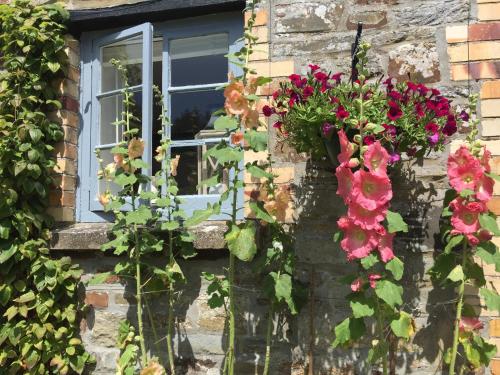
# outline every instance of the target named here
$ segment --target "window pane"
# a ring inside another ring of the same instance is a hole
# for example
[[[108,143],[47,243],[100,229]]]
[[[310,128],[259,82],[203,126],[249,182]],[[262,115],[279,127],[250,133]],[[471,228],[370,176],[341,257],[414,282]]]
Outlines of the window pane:
[[[172,161],[177,158],[176,179],[179,189],[179,195],[216,194],[221,194],[226,190],[227,182],[227,175],[223,175],[222,182],[216,186],[210,187],[203,187],[197,188],[197,185],[202,181],[214,176],[217,173],[223,172],[223,170],[217,163],[215,159],[209,158],[204,160],[203,156],[210,148],[215,146],[215,144],[207,144],[202,146],[180,147],[172,147],[171,152]]]
[[[172,140],[185,140],[198,138],[200,131],[213,130],[213,123],[216,118],[213,113],[223,107],[224,103],[224,98],[222,90],[212,90],[208,91],[204,91],[180,93],[175,93],[171,95],[172,121],[173,125],[172,132]]]
[[[112,193],[110,194],[116,195],[120,192],[121,188],[120,186],[116,184],[111,181],[108,181],[104,179],[99,179],[99,194],[103,194],[108,191]],[[103,160],[102,167],[105,168],[110,164],[114,162],[113,156],[110,151],[110,149],[101,149],[100,152],[101,157]]]
[[[108,97],[100,98],[100,145],[115,143],[122,141],[122,133],[125,125],[116,125],[116,122],[123,120],[123,110],[124,112],[123,100],[124,96],[122,94],[119,94]],[[141,129],[142,105],[142,93],[140,91],[132,93],[132,103],[131,110],[134,118],[131,118],[130,123],[130,129]],[[139,132],[137,136],[141,137],[141,132]]]
[[[171,74],[171,86],[177,86],[194,85],[225,82],[227,81],[228,67],[228,62],[225,56],[228,52],[228,34],[216,34],[212,35],[172,40],[170,44]]]

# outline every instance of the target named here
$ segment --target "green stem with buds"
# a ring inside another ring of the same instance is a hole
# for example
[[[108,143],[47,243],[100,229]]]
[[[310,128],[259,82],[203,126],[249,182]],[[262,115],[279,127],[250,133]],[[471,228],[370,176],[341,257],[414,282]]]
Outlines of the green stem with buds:
[[[173,318],[174,312],[174,286],[172,282],[169,282],[168,301],[167,339],[167,346],[168,358],[170,370],[171,375],[175,375],[175,365],[172,341]],[[174,262],[173,245],[173,235],[172,231],[169,231],[169,263],[171,266]]]

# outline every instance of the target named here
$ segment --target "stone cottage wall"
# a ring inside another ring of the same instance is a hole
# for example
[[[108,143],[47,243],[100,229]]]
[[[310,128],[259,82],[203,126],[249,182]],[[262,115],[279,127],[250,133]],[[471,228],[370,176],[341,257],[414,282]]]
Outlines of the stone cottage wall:
[[[472,88],[481,91],[482,134],[496,156],[495,167],[500,172],[500,87],[496,79],[500,77],[499,49],[500,1],[472,0],[470,16],[472,26],[467,27],[469,0],[268,0],[261,5],[257,20],[257,32],[261,42],[252,64],[259,74],[271,76],[276,80],[258,93],[266,100],[280,81],[292,73],[305,73],[309,63],[316,63],[331,71],[350,71],[350,46],[354,39],[357,22],[364,23],[363,38],[372,44],[370,70],[375,73],[387,74],[400,79],[411,78],[438,88],[457,103],[465,103],[467,94],[467,55],[463,52],[469,29]],[[348,314],[344,297],[349,291],[337,281],[351,271],[341,251],[331,240],[342,205],[336,194],[335,179],[328,163],[314,163],[278,142],[272,127],[268,131],[279,183],[293,194],[294,201],[283,219],[291,226],[298,258],[297,277],[310,287],[309,301],[298,317],[288,319],[276,334],[271,374],[304,374],[311,359],[314,364],[312,374],[369,374],[361,363],[367,352],[364,344],[350,351],[332,350],[332,327]],[[396,251],[406,264],[404,308],[416,317],[417,333],[397,360],[400,373],[423,375],[438,373],[443,348],[449,345],[454,313],[450,305],[439,303],[451,298],[444,292],[434,289],[426,273],[433,261],[433,252],[437,245],[438,220],[447,183],[445,175],[446,155],[432,155],[424,161],[406,162],[395,174],[395,208],[405,216],[411,228],[409,234],[397,239]],[[184,288],[176,311],[176,344],[179,355],[178,366],[190,374],[217,374],[224,355],[225,316],[223,310],[210,310],[207,304],[206,283],[200,279],[201,270],[220,274],[229,261],[222,238],[224,227],[223,223],[211,222],[197,228],[199,257],[181,264],[189,281]],[[111,269],[119,258],[97,251],[106,238],[107,227],[99,224],[74,224],[74,201],[78,121],[77,115],[78,42],[68,37],[68,51],[73,67],[61,88],[64,97],[69,98],[64,110],[56,114],[65,129],[65,141],[58,148],[58,171],[61,183],[51,196],[52,212],[58,221],[68,223],[54,232],[52,247],[55,254],[70,254],[84,269],[86,279],[95,273]],[[135,308],[131,290],[110,278],[105,284],[86,288],[86,302],[92,306],[81,325],[84,342],[98,359],[94,374],[112,374],[117,353],[115,345],[119,320],[127,317],[133,321]],[[259,286],[249,264],[240,264],[238,272],[238,375],[254,374],[262,363],[267,302],[259,293]],[[68,0],[69,7],[75,9],[112,6],[140,2],[140,0]],[[165,321],[166,306],[160,295],[150,297],[154,321]],[[260,195],[259,182],[245,175],[246,197]],[[483,334],[500,337],[499,323],[494,317],[484,316],[491,323]],[[265,153],[247,153],[245,161],[265,159]],[[493,361],[493,374],[500,374],[500,361]],[[492,202],[492,208],[499,214],[500,196]],[[488,268],[488,276],[497,283],[495,273]],[[164,350],[165,342],[160,340],[160,348]]]

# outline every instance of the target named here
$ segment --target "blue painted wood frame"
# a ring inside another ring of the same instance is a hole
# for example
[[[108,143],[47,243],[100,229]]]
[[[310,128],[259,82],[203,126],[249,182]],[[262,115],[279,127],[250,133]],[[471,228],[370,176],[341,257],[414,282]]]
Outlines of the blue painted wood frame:
[[[147,145],[152,145],[152,109],[153,103],[152,80],[153,27],[150,22],[124,30],[104,31],[81,34],[81,80],[80,103],[81,128],[79,138],[79,160],[76,217],[78,222],[96,222],[109,221],[111,216],[103,211],[97,200],[97,172],[98,168],[94,150],[99,141],[99,114],[96,94],[100,94],[100,47],[141,34],[143,34],[143,111],[142,115],[143,137]],[[229,52],[233,53],[239,50],[243,43],[240,39],[243,33],[243,16],[239,14],[227,14],[214,15],[171,21],[155,25],[155,36],[163,37],[163,91],[170,114],[169,99],[170,76],[169,55],[169,42],[173,39],[221,33],[227,33],[229,37]],[[219,199],[219,195],[191,195],[183,197],[184,201],[183,208],[189,213],[196,209],[202,209],[209,203],[216,203]],[[211,220],[227,219],[226,213],[231,212],[229,202],[224,202],[221,215],[213,216]],[[178,141],[173,144],[174,148],[198,144],[196,139],[182,142]],[[152,147],[146,147],[144,157],[145,161],[150,165],[152,164]],[[229,68],[236,76],[242,72],[240,67],[230,64]],[[244,207],[243,188],[238,195],[238,207]],[[242,219],[244,214],[242,208],[238,212],[238,218]],[[243,179],[242,172],[239,179]]]

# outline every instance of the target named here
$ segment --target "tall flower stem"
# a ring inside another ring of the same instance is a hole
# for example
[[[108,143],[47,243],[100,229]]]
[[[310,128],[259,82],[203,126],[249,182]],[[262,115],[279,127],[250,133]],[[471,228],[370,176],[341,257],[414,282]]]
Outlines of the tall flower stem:
[[[458,297],[456,315],[454,330],[452,349],[450,362],[450,366],[449,375],[455,375],[455,369],[459,340],[459,328],[462,315],[463,304],[465,291],[465,278],[463,278],[458,288]],[[466,267],[467,256],[466,252],[467,248],[467,244],[464,240],[462,255],[462,269]]]
[[[386,339],[385,340],[384,329],[383,315],[382,313],[380,303],[378,298],[375,298],[377,309],[376,313],[377,315],[377,331],[380,343],[383,343]],[[383,375],[388,375],[388,356],[386,355],[385,354],[382,358]]]
[[[272,302],[271,305],[269,309],[267,326],[266,337],[266,346],[265,361],[264,366],[263,375],[268,375],[269,373],[270,357],[272,340],[273,326],[273,322],[274,310]]]
[[[168,307],[167,330],[167,346],[168,358],[170,370],[170,375],[175,375],[175,365],[173,349],[172,344],[172,335],[174,312],[174,286],[172,282],[169,282],[168,291]],[[171,266],[174,262],[173,245],[173,233],[169,230],[169,244],[168,248],[169,254],[169,263]]]

